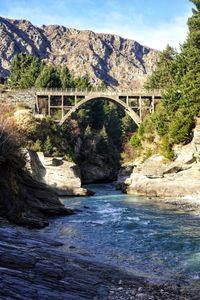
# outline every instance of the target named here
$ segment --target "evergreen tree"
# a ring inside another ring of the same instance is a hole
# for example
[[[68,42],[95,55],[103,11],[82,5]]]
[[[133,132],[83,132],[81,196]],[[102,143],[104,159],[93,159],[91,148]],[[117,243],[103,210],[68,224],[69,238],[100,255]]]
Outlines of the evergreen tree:
[[[185,72],[182,78],[180,87],[181,95],[184,104],[187,103],[194,104],[196,105],[200,99],[200,0],[191,0],[194,4],[196,6],[193,10],[193,16],[188,19],[188,23],[189,31],[188,37],[182,48],[181,54],[180,55],[181,59],[185,61],[185,66],[184,70]],[[199,106],[198,109],[199,111]]]
[[[86,74],[85,76],[79,77],[78,77],[74,80],[74,84],[77,89],[80,90],[91,90],[92,88],[92,83],[91,85],[90,80],[88,76]]]
[[[107,132],[105,127],[104,125],[100,132],[100,139],[98,143],[97,144],[97,153],[98,153],[105,156],[106,154],[106,157],[109,153],[109,141]]]
[[[33,87],[41,69],[41,64],[38,58],[35,57],[29,54],[23,53],[21,53],[16,55],[13,59],[11,63],[11,71],[10,69],[11,74],[9,78],[9,83],[12,88],[18,88],[23,89]]]
[[[103,103],[102,99],[99,99],[92,101],[88,106],[87,119],[88,117],[88,123],[92,129],[99,130],[101,130],[103,127],[105,120],[105,115]]]
[[[145,85],[145,88],[150,90],[155,89],[165,89],[172,84],[176,73],[176,68],[175,61],[177,53],[176,53],[175,49],[168,45],[167,45],[166,49],[162,52],[161,51],[160,56],[158,62],[157,62],[155,70],[149,78]]]
[[[50,65],[45,65],[42,70],[35,83],[35,86],[38,88],[61,88],[61,82],[60,77],[58,72],[54,67]]]
[[[106,129],[108,133],[108,135],[111,139],[114,145],[119,149],[120,149],[121,141],[122,130],[121,129],[121,120],[118,114],[117,108],[116,105],[112,105],[110,109],[109,113],[106,114]]]
[[[64,89],[68,88],[72,88],[75,87],[75,84],[69,70],[67,66],[63,66],[59,71],[59,74],[61,83],[61,87]]]
[[[189,29],[187,38],[184,44],[182,45],[180,53],[175,53],[172,48],[168,46],[166,50],[162,53],[154,72],[147,82],[146,86],[150,88],[161,88],[163,91],[162,100],[159,109],[151,118],[158,133],[162,139],[166,149],[167,149],[167,140],[171,147],[174,143],[188,143],[192,137],[192,128],[195,126],[194,117],[199,116],[200,108],[200,29],[200,0],[189,0],[194,4],[193,15],[188,20],[188,27]]]

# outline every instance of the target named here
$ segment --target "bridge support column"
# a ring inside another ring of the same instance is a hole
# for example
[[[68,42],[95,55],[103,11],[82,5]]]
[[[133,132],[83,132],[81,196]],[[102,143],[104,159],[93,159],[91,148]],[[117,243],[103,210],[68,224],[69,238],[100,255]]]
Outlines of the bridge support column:
[[[155,110],[155,96],[152,96],[152,102],[151,104],[152,108],[152,112],[151,110],[152,114]]]
[[[38,96],[39,95],[35,95],[36,100],[35,109],[35,113],[39,113],[38,114],[40,113],[39,109]]]
[[[142,98],[143,97],[139,96],[139,115],[141,121],[142,119]]]
[[[52,96],[48,95],[48,116],[52,115],[51,114],[51,97]]]
[[[64,116],[64,96],[62,94],[62,104],[61,102],[62,109],[61,107],[62,111],[62,120]]]

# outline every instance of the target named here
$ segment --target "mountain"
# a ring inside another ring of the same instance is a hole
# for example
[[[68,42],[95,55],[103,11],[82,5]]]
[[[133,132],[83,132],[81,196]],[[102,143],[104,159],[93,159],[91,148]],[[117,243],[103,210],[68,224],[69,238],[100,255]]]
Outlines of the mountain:
[[[140,87],[146,78],[153,70],[158,57],[159,51],[141,45],[137,42],[129,39],[125,39],[116,35],[99,33],[95,33],[87,30],[82,31],[57,25],[42,26],[41,28],[35,26],[26,20],[18,20],[8,19],[0,17],[0,76],[9,76],[10,63],[13,57],[18,53],[22,52],[34,55],[47,62],[57,66],[66,64],[72,73],[76,76],[88,75],[91,79],[92,83],[97,84],[102,80],[112,88],[129,88]]]

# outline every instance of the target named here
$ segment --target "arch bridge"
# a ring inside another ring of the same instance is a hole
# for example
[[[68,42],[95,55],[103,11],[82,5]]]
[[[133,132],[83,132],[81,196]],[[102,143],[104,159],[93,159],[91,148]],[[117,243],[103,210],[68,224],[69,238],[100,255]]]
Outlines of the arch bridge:
[[[114,91],[108,90],[100,91],[96,90],[88,91],[80,91],[72,89],[61,90],[59,89],[45,89],[36,91],[36,111],[50,116],[58,120],[61,125],[77,110],[87,103],[93,100],[107,100],[117,104],[121,106],[124,110],[132,119],[138,126],[143,119],[148,113],[152,113],[154,111],[157,104],[161,98],[161,93],[158,91],[151,91],[149,92],[144,90],[122,91]]]

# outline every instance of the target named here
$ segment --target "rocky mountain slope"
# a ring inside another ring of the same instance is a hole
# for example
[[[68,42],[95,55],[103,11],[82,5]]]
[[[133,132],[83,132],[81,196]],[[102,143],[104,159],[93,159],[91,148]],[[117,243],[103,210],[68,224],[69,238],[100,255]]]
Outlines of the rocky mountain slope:
[[[93,83],[96,84],[101,80],[105,81],[111,88],[129,88],[140,87],[143,83],[147,75],[151,73],[158,57],[158,51],[141,45],[135,41],[122,38],[116,35],[95,33],[87,30],[83,31],[71,29],[56,25],[43,26],[40,28],[33,25],[28,21],[24,20],[13,20],[0,17],[0,76],[9,76],[10,63],[13,57],[19,52],[29,53],[38,57],[54,65],[61,65],[66,64],[72,73],[77,76],[82,75],[88,75]]]

